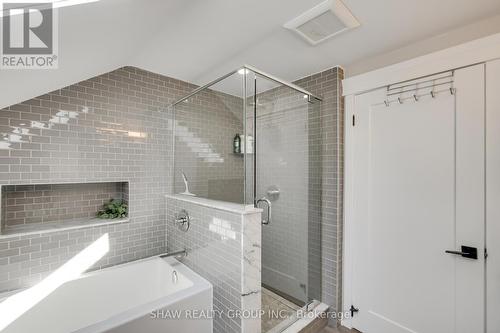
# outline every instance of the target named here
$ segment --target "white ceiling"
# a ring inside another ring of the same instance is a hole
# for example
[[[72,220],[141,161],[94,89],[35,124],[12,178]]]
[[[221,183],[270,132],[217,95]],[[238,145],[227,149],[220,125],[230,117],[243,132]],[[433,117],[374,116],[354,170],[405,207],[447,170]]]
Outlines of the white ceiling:
[[[281,26],[285,23],[323,0],[188,0],[102,0],[95,3],[62,8],[59,14],[59,70],[0,70],[0,108],[126,65],[131,65],[162,74],[199,84],[205,83],[246,63],[284,79],[291,81],[337,65],[348,66],[368,61],[374,57],[483,19],[500,14],[500,0],[421,0],[417,1],[401,0],[344,0],[346,4],[362,24],[360,28],[335,37],[317,46],[312,46]]]

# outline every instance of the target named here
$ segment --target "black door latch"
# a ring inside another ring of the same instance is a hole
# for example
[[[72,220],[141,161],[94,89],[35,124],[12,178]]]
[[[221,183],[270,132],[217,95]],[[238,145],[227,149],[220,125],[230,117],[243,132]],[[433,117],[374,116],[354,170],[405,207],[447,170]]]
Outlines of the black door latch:
[[[461,251],[447,250],[444,252],[451,254],[460,255],[463,257],[471,259],[476,259],[477,261],[478,257],[477,248],[473,247],[463,246],[462,244],[461,249]]]

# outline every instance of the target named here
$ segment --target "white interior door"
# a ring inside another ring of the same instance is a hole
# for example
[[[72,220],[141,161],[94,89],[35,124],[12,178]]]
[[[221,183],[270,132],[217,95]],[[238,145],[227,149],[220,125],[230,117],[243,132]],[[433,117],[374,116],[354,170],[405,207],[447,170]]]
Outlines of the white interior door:
[[[386,90],[382,89],[356,97],[354,111],[356,118],[355,126],[349,130],[350,182],[349,211],[345,219],[351,231],[349,246],[352,252],[352,304],[359,310],[352,319],[352,327],[367,333],[429,333],[484,332],[484,288],[485,186],[484,182],[485,138],[484,64],[455,71],[453,79],[456,93],[443,92],[434,97],[421,97],[418,102],[411,101],[386,107],[383,102],[386,98]],[[462,246],[477,248],[477,260],[444,251],[462,251]]]

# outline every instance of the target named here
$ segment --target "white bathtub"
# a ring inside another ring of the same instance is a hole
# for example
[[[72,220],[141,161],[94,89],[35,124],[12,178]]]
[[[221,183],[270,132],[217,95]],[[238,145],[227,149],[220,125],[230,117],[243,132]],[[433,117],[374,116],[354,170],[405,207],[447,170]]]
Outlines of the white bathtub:
[[[36,304],[26,310],[1,332],[6,333],[66,333],[70,332],[87,333],[103,332],[124,333],[166,333],[170,332],[195,333],[212,333],[212,319],[194,319],[199,316],[195,309],[205,314],[212,310],[212,285],[182,264],[172,258],[161,259],[157,257],[117,266],[86,274],[76,279],[66,282]],[[3,294],[0,298],[3,302],[16,294]],[[177,274],[177,283],[173,280],[174,270]],[[181,314],[178,319],[170,319],[177,314]]]

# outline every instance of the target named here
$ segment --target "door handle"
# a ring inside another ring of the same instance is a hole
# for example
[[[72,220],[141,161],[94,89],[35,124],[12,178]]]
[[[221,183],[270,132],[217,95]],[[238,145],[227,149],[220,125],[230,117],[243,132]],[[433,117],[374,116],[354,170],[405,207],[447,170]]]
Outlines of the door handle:
[[[271,222],[271,204],[270,200],[265,197],[262,198],[257,200],[256,203],[256,205],[257,207],[260,202],[265,202],[267,205],[267,219],[262,219],[262,224],[267,225]]]
[[[471,259],[478,259],[477,248],[473,247],[463,246],[462,244],[461,249],[461,251],[447,250],[444,252],[447,253],[456,255],[460,255],[463,257]]]

